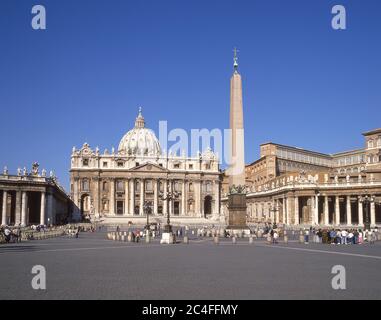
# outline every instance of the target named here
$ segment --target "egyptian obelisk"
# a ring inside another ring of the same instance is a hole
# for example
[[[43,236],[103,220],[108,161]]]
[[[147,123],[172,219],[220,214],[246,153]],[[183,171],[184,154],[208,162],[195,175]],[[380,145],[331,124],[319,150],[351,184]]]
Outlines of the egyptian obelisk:
[[[229,209],[228,228],[231,229],[247,229],[246,218],[246,202],[245,179],[244,141],[243,103],[242,98],[242,81],[241,76],[238,71],[238,65],[237,50],[234,48],[234,70],[230,82],[230,128],[231,132],[230,151],[230,165],[228,170],[229,182],[228,209]]]

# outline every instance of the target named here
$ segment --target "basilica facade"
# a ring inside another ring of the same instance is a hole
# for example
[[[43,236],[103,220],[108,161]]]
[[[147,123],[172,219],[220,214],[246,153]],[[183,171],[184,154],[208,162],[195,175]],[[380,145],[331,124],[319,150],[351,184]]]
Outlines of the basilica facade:
[[[123,136],[117,150],[105,150],[102,154],[98,148],[93,149],[86,143],[79,149],[73,148],[71,156],[70,182],[71,186],[71,196],[74,202],[81,210],[83,216],[88,218],[111,223],[122,223],[143,221],[148,213],[151,219],[162,222],[166,219],[168,210],[172,221],[193,222],[218,221],[220,217],[220,177],[219,162],[215,154],[209,148],[195,157],[188,157],[183,154],[172,154],[162,150],[158,139],[153,131],[146,127],[144,118],[140,109],[133,128]],[[165,198],[169,191],[173,196],[172,201]]]

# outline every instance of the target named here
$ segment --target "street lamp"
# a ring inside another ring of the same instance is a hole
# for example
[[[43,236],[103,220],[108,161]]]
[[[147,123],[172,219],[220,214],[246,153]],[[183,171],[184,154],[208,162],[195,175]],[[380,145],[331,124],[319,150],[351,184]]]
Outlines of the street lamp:
[[[365,196],[360,198],[360,202],[361,204],[364,203],[365,205],[365,214],[364,229],[366,230],[370,230],[370,224],[369,207],[370,203],[374,202],[375,198],[376,197],[372,196],[365,195]]]
[[[279,210],[278,205],[273,204],[273,205],[270,206],[270,210],[269,211],[273,213],[273,216],[274,218],[272,222],[273,222],[273,227],[277,225],[276,222],[277,218],[276,220],[277,213]]]
[[[159,196],[160,199],[164,201],[166,201],[167,219],[167,223],[164,228],[164,232],[167,233],[172,233],[172,227],[170,224],[170,217],[169,206],[172,200],[178,198],[181,193],[176,191],[169,191],[169,182],[167,182],[167,190],[165,193],[160,191]]]
[[[149,222],[149,214],[151,214],[152,208],[152,202],[150,201],[145,201],[143,207],[145,214],[146,212],[147,221],[146,225],[146,229],[149,230],[150,227]]]

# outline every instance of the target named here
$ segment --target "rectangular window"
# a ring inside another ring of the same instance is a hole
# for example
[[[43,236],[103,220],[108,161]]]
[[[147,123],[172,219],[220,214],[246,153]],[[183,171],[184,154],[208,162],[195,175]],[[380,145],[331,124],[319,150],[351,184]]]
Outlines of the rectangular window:
[[[124,182],[120,180],[121,181],[117,181],[116,183],[116,187],[117,191],[122,192],[124,191]]]
[[[180,164],[174,164],[174,168],[177,169],[179,169],[180,168]]]
[[[106,168],[108,167],[108,163],[107,162],[103,162],[103,167]]]
[[[88,166],[89,164],[89,159],[83,159],[83,166]]]
[[[146,181],[146,191],[152,191],[153,189],[153,185],[151,180],[147,180],[149,181]]]
[[[189,164],[189,169],[192,170],[193,168],[193,164]]]
[[[123,162],[119,162],[118,161],[117,166],[120,168],[124,167],[124,163]]]

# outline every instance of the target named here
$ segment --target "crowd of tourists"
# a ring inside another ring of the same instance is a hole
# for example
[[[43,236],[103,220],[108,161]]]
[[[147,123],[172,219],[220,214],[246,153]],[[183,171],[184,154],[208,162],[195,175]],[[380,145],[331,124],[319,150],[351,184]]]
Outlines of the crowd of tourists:
[[[16,227],[12,228],[8,226],[2,226],[0,229],[0,242],[10,243],[14,243],[21,242],[21,240],[22,232],[20,227]]]
[[[336,245],[351,245],[362,244],[366,242],[373,244],[377,240],[378,236],[378,229],[367,230],[359,229],[317,229],[312,227],[309,229],[304,229],[304,242],[307,243],[311,241],[315,243],[320,243]]]

